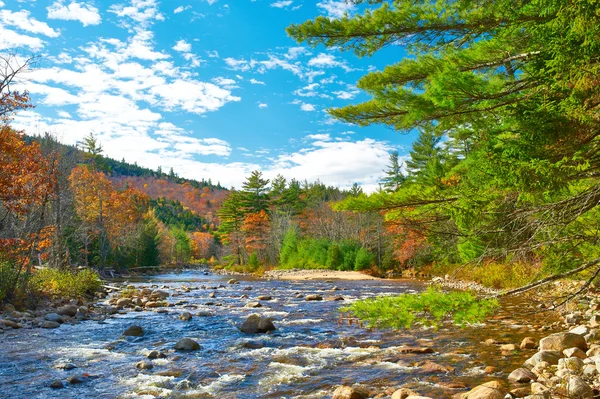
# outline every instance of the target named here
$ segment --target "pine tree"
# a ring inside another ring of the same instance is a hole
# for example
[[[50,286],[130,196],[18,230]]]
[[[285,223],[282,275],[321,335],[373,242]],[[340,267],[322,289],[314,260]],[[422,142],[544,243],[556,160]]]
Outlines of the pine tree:
[[[269,199],[267,193],[270,180],[268,179],[263,179],[261,171],[253,171],[243,184],[241,192],[243,196],[244,205],[248,213],[257,213],[263,210],[267,212],[269,205]]]
[[[384,171],[387,175],[382,180],[383,187],[386,191],[390,192],[394,192],[398,190],[404,182],[405,182],[406,178],[403,173],[402,168],[403,164],[399,160],[399,155],[398,151],[393,151],[389,156],[389,164],[388,169]]]

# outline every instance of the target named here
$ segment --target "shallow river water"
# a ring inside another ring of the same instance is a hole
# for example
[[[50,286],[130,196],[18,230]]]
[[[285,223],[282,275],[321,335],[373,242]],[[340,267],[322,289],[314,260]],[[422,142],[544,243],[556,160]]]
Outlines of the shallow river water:
[[[178,305],[166,308],[168,312],[143,311],[117,315],[102,322],[86,321],[52,330],[12,330],[0,335],[0,398],[232,398],[329,398],[337,385],[361,383],[377,392],[406,385],[423,394],[438,398],[450,397],[461,390],[447,388],[450,382],[471,387],[495,377],[504,376],[531,355],[525,352],[503,356],[498,346],[487,346],[480,343],[489,338],[518,344],[525,335],[538,339],[542,333],[530,332],[532,325],[543,323],[548,314],[534,314],[520,302],[504,303],[499,315],[485,324],[463,328],[448,327],[437,330],[420,330],[409,332],[373,331],[340,321],[338,308],[354,300],[378,295],[420,291],[426,286],[416,281],[375,280],[371,281],[309,281],[295,282],[239,278],[240,284],[226,284],[229,277],[191,271],[183,273],[154,276],[130,284],[147,287],[154,285],[171,294],[167,301]],[[252,313],[272,317],[277,330],[271,333],[247,336],[236,328]],[[145,371],[136,370],[135,363],[146,359],[144,355],[155,348],[169,353],[166,359],[153,360],[154,369]],[[185,336],[200,342],[202,349],[191,353],[173,352],[173,344]],[[64,381],[71,376],[83,377],[84,383],[57,390],[49,389],[50,382],[59,379]],[[121,339],[122,332],[133,323],[142,326],[146,332],[144,337]],[[402,346],[430,346],[436,351],[432,354],[403,354],[397,349]],[[447,373],[424,373],[421,365],[428,360],[455,370]],[[296,295],[344,296],[345,301],[306,301]],[[273,300],[263,302],[263,308],[250,309],[243,306],[260,295],[271,295]],[[250,339],[263,342],[262,349],[246,349],[241,346]],[[78,367],[68,371],[53,368],[60,361],[73,363]],[[194,317],[189,321],[178,320],[178,314],[188,310]],[[484,373],[485,366],[496,366],[499,372],[491,376]],[[212,292],[216,292],[216,299],[207,297]],[[194,288],[187,293],[182,287]],[[249,299],[240,299],[245,293]]]

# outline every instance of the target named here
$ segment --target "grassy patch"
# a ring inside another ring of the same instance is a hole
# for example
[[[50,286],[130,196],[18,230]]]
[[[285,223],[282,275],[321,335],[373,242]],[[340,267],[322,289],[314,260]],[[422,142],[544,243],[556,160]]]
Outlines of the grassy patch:
[[[88,269],[74,270],[64,270],[49,268],[45,268],[37,271],[33,276],[32,281],[32,285],[40,291],[52,295],[63,298],[75,298],[88,296],[92,295],[102,287],[102,282],[97,272]]]

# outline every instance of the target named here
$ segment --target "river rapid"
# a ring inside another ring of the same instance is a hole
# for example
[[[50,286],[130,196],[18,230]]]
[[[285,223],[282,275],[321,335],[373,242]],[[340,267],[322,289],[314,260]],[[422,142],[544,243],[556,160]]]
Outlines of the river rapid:
[[[463,328],[447,326],[439,330],[389,331],[368,330],[340,319],[339,307],[352,301],[368,297],[422,291],[425,287],[423,282],[402,280],[344,281],[284,281],[235,277],[240,284],[228,284],[229,277],[195,271],[188,271],[178,274],[165,274],[127,282],[138,287],[151,287],[169,292],[167,312],[158,314],[155,310],[117,314],[103,321],[86,321],[53,329],[9,330],[0,336],[0,398],[221,398],[329,398],[337,385],[363,384],[376,396],[405,385],[426,396],[445,398],[482,382],[504,377],[531,354],[527,352],[502,354],[497,345],[485,345],[481,342],[491,338],[501,342],[518,344],[526,335],[536,339],[549,333],[539,331],[539,326],[548,323],[549,314],[536,312],[523,301],[504,302],[498,316],[485,324]],[[246,335],[237,328],[252,313],[272,318],[277,330],[268,334]],[[166,352],[168,358],[152,360],[152,370],[138,370],[135,366],[151,349]],[[175,342],[184,337],[195,339],[203,349],[187,353],[172,351]],[[48,384],[73,376],[80,377],[84,382],[55,391]],[[398,349],[403,346],[431,347],[435,352],[430,354],[402,354]],[[124,330],[134,324],[143,327],[145,334],[141,337],[121,337]],[[342,296],[345,301],[306,301],[301,295],[318,294],[324,297]],[[269,295],[273,300],[261,301],[263,307],[251,309],[243,306],[261,295]],[[260,341],[265,347],[258,349],[247,349],[242,345],[249,340]],[[54,368],[61,361],[78,366],[70,371]],[[446,368],[446,372],[422,366],[428,361]],[[194,316],[190,321],[179,320],[178,316],[187,310]],[[497,367],[491,375],[484,371],[487,366]]]

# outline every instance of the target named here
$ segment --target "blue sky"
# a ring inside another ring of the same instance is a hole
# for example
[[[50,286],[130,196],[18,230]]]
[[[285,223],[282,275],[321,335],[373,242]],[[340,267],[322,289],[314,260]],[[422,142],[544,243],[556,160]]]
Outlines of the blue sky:
[[[393,149],[406,155],[414,136],[400,134],[382,126],[363,128],[335,121],[324,110],[361,101],[369,98],[354,87],[357,80],[370,70],[381,69],[387,64],[400,60],[404,53],[402,47],[390,47],[370,58],[360,59],[353,54],[322,48],[313,49],[296,43],[285,34],[285,27],[322,15],[334,18],[359,11],[354,5],[336,0],[128,0],[61,1],[57,0],[0,0],[0,53],[17,51],[18,57],[39,56],[35,68],[22,75],[17,88],[30,90],[36,108],[18,114],[13,124],[33,134],[51,132],[63,142],[73,144],[92,131],[98,136],[106,155],[155,169],[160,165],[165,170],[171,167],[181,176],[219,181],[226,186],[239,186],[251,170],[260,169],[269,177],[277,175],[347,187],[356,181],[369,191],[375,189]]]

